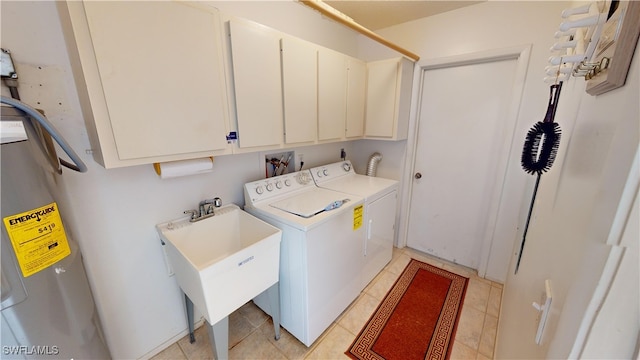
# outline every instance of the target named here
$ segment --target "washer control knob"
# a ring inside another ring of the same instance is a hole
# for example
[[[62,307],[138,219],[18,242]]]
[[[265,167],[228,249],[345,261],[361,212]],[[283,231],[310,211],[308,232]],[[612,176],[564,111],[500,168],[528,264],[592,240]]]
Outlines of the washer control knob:
[[[342,167],[345,172],[349,172],[351,170],[351,166],[350,163],[346,162],[344,163],[343,163]]]
[[[328,169],[324,169],[322,172],[324,176],[328,176],[329,174]]]
[[[273,190],[273,185],[270,183],[269,182],[266,186],[266,190],[269,191],[269,192]]]
[[[275,184],[275,185],[277,189],[281,189],[282,187],[283,186],[281,181],[277,181]]]
[[[285,179],[285,180],[284,182],[285,186],[289,187],[287,186],[291,186],[291,182],[290,179]]]
[[[323,176],[322,171],[318,171],[317,174],[318,177],[322,177]]]
[[[300,172],[299,172],[296,178],[297,182],[302,185],[307,185],[311,180],[310,173],[306,171],[302,171]]]
[[[262,194],[264,191],[262,186],[257,186],[255,190],[257,194]]]

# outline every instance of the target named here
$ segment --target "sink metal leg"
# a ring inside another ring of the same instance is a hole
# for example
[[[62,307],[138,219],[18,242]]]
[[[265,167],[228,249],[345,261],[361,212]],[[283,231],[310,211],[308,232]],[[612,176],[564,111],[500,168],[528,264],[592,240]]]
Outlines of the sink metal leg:
[[[194,343],[195,341],[194,328],[194,304],[186,294],[184,294],[185,301],[186,307],[187,317],[189,333],[189,339],[190,343]]]
[[[216,360],[228,359],[228,348],[229,344],[228,337],[228,316],[215,323],[217,324],[211,325],[207,320],[208,331],[211,344],[214,355]]]
[[[228,333],[229,329],[228,322],[228,315],[212,326],[207,320],[208,332],[214,356],[218,360],[228,359]],[[267,295],[272,314],[271,314],[274,326],[275,336],[275,340],[279,340],[280,336],[280,304],[279,283],[276,283],[266,290]],[[190,339],[190,343],[195,343],[194,326],[194,304],[188,296],[184,293]]]
[[[271,313],[272,318],[274,327],[275,335],[275,340],[279,340],[280,336],[280,305],[279,286],[279,282],[277,282],[266,290],[270,305]]]

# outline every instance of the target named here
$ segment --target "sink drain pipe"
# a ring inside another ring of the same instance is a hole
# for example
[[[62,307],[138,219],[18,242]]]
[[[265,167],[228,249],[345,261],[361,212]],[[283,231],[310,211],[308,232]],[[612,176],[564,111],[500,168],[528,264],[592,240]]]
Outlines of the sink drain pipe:
[[[376,177],[376,174],[378,163],[382,160],[382,156],[380,153],[376,152],[371,155],[369,159],[366,174],[368,176]]]

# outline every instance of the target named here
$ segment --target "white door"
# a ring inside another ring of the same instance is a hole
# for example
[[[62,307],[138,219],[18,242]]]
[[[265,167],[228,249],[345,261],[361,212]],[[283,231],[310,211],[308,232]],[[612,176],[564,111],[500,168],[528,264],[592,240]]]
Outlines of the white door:
[[[395,230],[395,211],[397,207],[397,192],[395,190],[367,204],[365,221],[366,232],[364,244],[364,266],[361,272],[363,279],[361,288],[366,287],[375,277],[392,259],[393,245]]]
[[[520,68],[517,56],[510,59],[499,58],[495,60],[480,59],[423,69],[418,117],[418,134],[416,145],[407,242],[408,246],[475,269],[482,263],[480,255],[486,252],[485,234],[494,217],[502,186],[506,163],[516,118],[513,101],[520,101],[520,92],[514,88],[514,81]]]

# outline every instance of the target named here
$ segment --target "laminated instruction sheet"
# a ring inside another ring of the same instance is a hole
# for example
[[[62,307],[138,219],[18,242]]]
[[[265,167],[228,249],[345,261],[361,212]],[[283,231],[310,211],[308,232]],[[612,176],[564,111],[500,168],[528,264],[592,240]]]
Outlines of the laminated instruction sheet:
[[[353,211],[353,230],[357,230],[358,229],[362,226],[363,220],[363,205],[358,205],[360,206],[355,207]]]
[[[60,261],[71,253],[69,245],[59,212],[57,204],[54,202],[47,205],[25,212],[5,217],[3,220],[13,247],[15,254],[24,277],[32,275]]]

